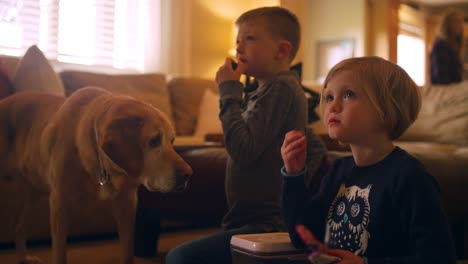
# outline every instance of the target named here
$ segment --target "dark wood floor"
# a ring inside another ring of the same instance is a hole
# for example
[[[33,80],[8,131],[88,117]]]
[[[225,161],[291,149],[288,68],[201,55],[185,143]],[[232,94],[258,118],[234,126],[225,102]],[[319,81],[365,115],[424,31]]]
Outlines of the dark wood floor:
[[[109,238],[105,239],[101,239],[72,242],[68,247],[68,264],[111,264],[120,263],[120,250],[118,242],[115,238]],[[166,231],[161,234],[158,250],[158,256],[152,259],[135,258],[135,264],[163,264],[165,255],[172,248],[182,243],[220,230],[221,228],[211,227],[199,228],[171,231]],[[50,246],[46,245],[34,245],[29,250],[29,254],[41,258],[46,263],[51,263],[50,255]],[[10,247],[0,249],[0,263],[5,264],[16,264],[17,261],[14,249]]]
[[[118,242],[115,238],[109,238],[105,239],[102,238],[93,240],[73,241],[68,247],[68,264],[112,264],[121,263],[119,256],[120,250]],[[207,227],[203,228],[197,228],[172,231],[166,231],[161,234],[158,250],[158,256],[152,259],[135,258],[135,264],[164,264],[164,258],[168,251],[174,247],[182,243],[220,230],[220,228],[212,227]],[[33,245],[29,250],[30,255],[36,256],[42,259],[46,263],[51,263],[50,255],[50,247],[46,245]],[[15,252],[13,248],[9,247],[0,248],[0,264],[17,264]],[[468,260],[458,261],[457,264],[468,264]]]

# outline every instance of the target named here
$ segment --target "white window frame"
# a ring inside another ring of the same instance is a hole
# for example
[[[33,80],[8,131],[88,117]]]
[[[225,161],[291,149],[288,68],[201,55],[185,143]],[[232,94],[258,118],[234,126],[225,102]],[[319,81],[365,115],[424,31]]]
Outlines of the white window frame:
[[[399,11],[399,31],[397,39],[397,64],[401,66],[407,72],[417,85],[422,86],[426,84],[426,60],[427,56],[426,52],[425,29],[425,16],[421,11],[405,4],[400,4]]]
[[[416,34],[413,32],[409,32],[406,30],[401,30],[409,25],[402,26],[400,23],[400,31],[397,38],[397,64],[401,66],[410,76],[413,80],[419,86],[425,85],[426,79],[426,71],[425,67],[426,63],[426,46],[424,38],[420,34]]]

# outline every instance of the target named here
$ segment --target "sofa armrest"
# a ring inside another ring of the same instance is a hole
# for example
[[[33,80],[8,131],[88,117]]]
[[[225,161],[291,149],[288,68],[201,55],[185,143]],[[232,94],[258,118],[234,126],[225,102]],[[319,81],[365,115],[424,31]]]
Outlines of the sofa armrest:
[[[222,134],[217,133],[215,134],[206,134],[205,137],[204,136],[206,142],[210,142],[217,143],[222,146],[224,146],[224,135]]]

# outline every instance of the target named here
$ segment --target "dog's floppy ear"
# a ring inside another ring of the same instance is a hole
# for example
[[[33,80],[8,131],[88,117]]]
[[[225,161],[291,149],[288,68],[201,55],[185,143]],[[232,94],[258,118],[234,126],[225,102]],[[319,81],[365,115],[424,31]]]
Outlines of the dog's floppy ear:
[[[143,154],[141,150],[140,136],[144,121],[141,117],[126,117],[112,120],[105,130],[100,148],[102,150],[103,160],[106,160],[104,167],[109,170],[112,182],[117,190],[119,189],[124,180],[124,176],[128,176],[135,177],[139,175],[141,170],[141,163],[143,159]]]

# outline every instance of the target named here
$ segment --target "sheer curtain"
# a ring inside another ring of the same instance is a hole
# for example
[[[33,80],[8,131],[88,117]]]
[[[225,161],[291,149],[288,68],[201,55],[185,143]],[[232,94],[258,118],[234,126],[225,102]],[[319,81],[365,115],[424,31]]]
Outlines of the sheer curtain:
[[[26,0],[0,0],[0,35],[9,37],[0,37],[0,54],[16,56],[21,56],[29,46],[36,44],[46,54],[47,58],[65,68],[72,68],[77,65],[85,65],[106,69],[123,69],[141,72],[159,72],[179,74],[187,74],[189,37],[187,25],[191,1],[175,0]]]
[[[190,75],[190,60],[191,56],[190,52],[191,27],[190,23],[192,6],[193,1],[177,0],[161,0],[161,8],[162,12],[161,21],[161,30],[160,63],[156,71],[176,75]]]

